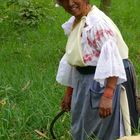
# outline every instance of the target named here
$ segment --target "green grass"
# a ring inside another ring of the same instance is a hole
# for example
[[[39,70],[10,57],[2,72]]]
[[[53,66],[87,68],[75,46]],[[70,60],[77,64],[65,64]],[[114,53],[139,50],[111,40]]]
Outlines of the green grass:
[[[4,20],[0,22],[0,44],[0,101],[4,101],[0,105],[0,140],[34,140],[45,139],[39,136],[35,131],[36,129],[41,131],[42,129],[46,134],[47,138],[46,139],[50,140],[49,126],[51,121],[55,115],[60,109],[60,103],[63,96],[64,91],[64,87],[63,87],[56,83],[55,79],[60,58],[61,58],[64,52],[65,48],[66,38],[61,28],[61,24],[68,19],[69,15],[61,8],[55,8],[52,0],[43,0],[40,4],[47,8],[46,15],[39,25],[34,27],[21,26],[23,27],[14,26],[13,22],[8,22],[8,20]],[[136,69],[138,80],[140,83],[140,69],[139,65],[140,55],[140,39],[139,41],[140,33],[140,29],[139,22],[140,24],[139,14],[140,12],[139,7],[140,3],[139,0],[130,0],[124,1],[118,0],[116,1],[114,0],[112,4],[111,15],[113,19],[119,27],[122,32],[123,36],[129,47],[130,51],[130,57],[134,64]],[[62,119],[56,124],[55,128],[57,135],[62,137],[59,139],[70,140],[69,127],[69,115],[67,114],[62,117]],[[4,7],[5,3],[4,1],[0,1],[0,7]],[[6,16],[6,13],[1,13],[0,18]],[[99,5],[99,1],[96,0],[97,7]],[[33,0],[38,1],[40,0]]]

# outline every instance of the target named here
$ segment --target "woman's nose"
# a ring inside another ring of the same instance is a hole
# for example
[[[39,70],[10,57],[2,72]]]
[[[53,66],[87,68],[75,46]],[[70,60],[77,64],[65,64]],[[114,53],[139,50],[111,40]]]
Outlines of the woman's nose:
[[[73,0],[69,0],[69,6],[73,5]]]

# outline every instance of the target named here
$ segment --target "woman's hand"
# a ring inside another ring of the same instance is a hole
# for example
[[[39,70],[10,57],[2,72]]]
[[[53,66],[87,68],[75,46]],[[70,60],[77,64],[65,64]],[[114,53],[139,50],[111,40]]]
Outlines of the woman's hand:
[[[99,107],[99,114],[101,118],[104,118],[112,114],[112,104],[113,92],[114,90],[110,88],[105,88],[104,94],[102,96],[100,100]],[[111,96],[106,96],[106,95],[110,95]]]
[[[118,78],[114,76],[115,77],[111,77],[107,78],[107,83],[103,94],[100,100],[99,107],[99,114],[101,118],[104,118],[112,114],[112,104],[114,92],[117,82],[117,80]]]
[[[70,111],[71,107],[71,100],[72,96],[73,88],[69,87],[67,87],[66,92],[62,101],[61,106],[62,110],[67,111],[67,112]]]

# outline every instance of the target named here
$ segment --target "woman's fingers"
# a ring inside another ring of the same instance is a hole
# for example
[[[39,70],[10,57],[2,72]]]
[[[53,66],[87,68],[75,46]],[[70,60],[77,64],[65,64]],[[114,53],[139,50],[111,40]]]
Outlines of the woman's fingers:
[[[112,113],[112,109],[110,108],[105,108],[107,109],[103,108],[99,108],[99,114],[101,118],[105,118],[111,115]]]
[[[99,109],[99,114],[101,118],[104,118],[112,114],[112,99],[102,96],[100,100]]]
[[[67,92],[64,96],[64,97],[61,103],[61,109],[68,112],[69,110],[70,112],[71,106],[71,101],[72,95],[68,93]]]
[[[69,104],[69,103],[63,101],[61,104],[61,109],[68,112],[68,110],[69,112],[71,108]]]
[[[106,111],[106,115],[108,116],[112,114],[112,113],[111,109],[107,108]]]
[[[106,116],[105,109],[104,108],[100,108],[99,110],[99,114],[101,118],[104,118]]]

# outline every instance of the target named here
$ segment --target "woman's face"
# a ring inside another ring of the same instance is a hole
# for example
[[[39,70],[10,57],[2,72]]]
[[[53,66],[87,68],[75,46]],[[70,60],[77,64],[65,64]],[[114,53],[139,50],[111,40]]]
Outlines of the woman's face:
[[[85,0],[60,0],[60,3],[67,12],[76,17],[82,17],[84,14],[85,10],[87,6],[87,1]]]

